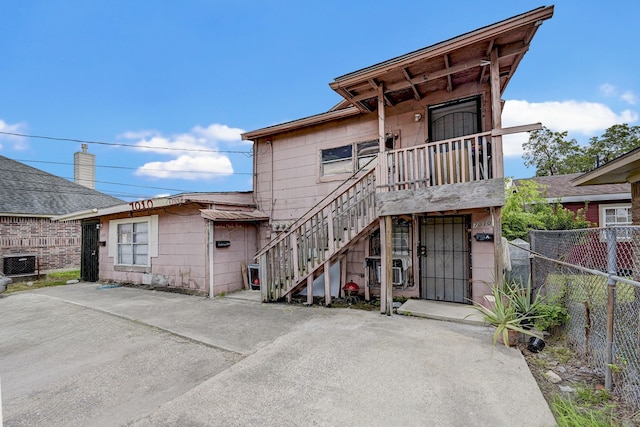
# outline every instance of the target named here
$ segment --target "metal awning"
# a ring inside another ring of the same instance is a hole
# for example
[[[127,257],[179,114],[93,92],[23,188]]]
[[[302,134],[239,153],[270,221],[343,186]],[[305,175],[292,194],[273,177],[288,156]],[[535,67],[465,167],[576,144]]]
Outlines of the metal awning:
[[[202,217],[213,221],[228,222],[244,222],[265,221],[269,219],[265,213],[259,210],[246,211],[234,210],[202,209],[200,211]]]

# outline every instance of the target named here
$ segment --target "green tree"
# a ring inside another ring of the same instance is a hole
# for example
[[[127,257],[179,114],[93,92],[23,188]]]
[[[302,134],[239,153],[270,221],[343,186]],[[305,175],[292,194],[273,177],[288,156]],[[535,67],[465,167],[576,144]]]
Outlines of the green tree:
[[[536,169],[536,176],[544,176],[574,173],[574,161],[578,159],[581,154],[580,147],[575,139],[567,140],[568,131],[562,132],[553,132],[544,126],[541,130],[531,132],[528,142],[523,144],[524,151],[523,158],[525,161],[525,166],[534,166]]]
[[[602,136],[590,138],[587,154],[591,163],[590,167],[585,172],[597,166],[608,162],[640,146],[640,126],[630,126],[627,124],[619,124],[609,127]]]
[[[520,180],[517,186],[507,186],[505,205],[502,210],[502,235],[509,240],[518,238],[525,239],[530,229],[547,230],[558,230],[586,228],[591,224],[586,220],[584,210],[580,209],[577,213],[565,208],[559,202],[551,203],[546,200],[537,183],[532,180]]]
[[[640,146],[640,126],[630,126],[626,124],[616,124],[607,129],[602,136],[591,137],[587,147],[582,147],[573,139],[567,140],[567,132],[553,132],[545,127],[538,131],[532,132],[527,143],[523,144],[524,152],[523,157],[526,166],[534,166],[536,170],[536,176],[543,176],[574,173],[587,172],[624,154]]]

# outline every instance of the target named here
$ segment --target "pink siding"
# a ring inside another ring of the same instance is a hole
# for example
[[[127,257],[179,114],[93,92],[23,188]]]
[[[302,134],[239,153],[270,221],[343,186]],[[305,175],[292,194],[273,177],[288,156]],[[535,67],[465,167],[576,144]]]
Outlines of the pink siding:
[[[215,225],[214,234],[214,238],[218,241],[223,240],[230,241],[231,245],[226,248],[214,248],[214,295],[236,291],[244,288],[244,281],[241,272],[241,263],[249,264],[254,263],[253,257],[257,250],[257,229],[253,224],[247,223],[221,223]]]

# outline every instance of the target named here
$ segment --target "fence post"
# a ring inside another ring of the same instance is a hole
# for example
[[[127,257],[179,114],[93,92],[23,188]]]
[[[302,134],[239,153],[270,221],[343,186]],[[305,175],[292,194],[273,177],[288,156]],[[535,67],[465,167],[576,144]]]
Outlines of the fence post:
[[[614,329],[615,301],[615,290],[616,282],[610,275],[617,275],[617,248],[616,229],[608,226],[605,230],[607,246],[607,271],[609,274],[607,285],[607,312],[606,335],[605,374],[605,388],[612,391],[612,375],[613,355]]]

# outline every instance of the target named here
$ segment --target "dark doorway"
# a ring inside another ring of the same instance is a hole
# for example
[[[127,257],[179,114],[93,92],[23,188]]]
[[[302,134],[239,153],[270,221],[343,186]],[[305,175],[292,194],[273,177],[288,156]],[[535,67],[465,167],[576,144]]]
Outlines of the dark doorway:
[[[421,217],[420,225],[420,298],[431,300],[461,303],[469,303],[469,269],[470,261],[469,246],[469,216],[452,216],[450,217]]]
[[[81,277],[83,281],[94,282],[98,281],[99,277],[99,230],[100,222],[96,220],[86,220],[82,222],[81,263]]]

